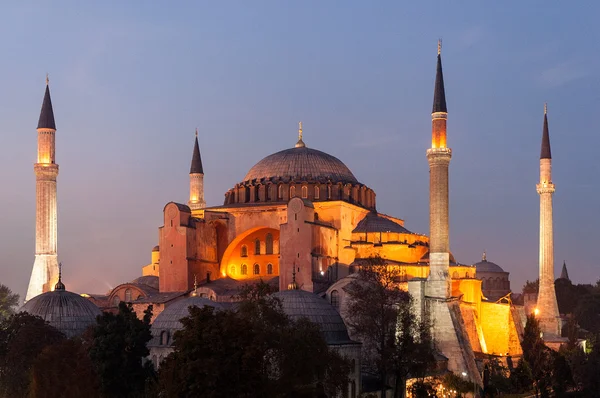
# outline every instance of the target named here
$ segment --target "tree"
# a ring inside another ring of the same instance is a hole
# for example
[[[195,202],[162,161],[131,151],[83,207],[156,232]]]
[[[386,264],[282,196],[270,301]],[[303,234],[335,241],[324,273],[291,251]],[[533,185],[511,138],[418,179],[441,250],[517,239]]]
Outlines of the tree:
[[[410,295],[399,288],[400,272],[398,268],[387,264],[381,257],[369,258],[358,272],[357,279],[347,286],[346,290],[350,297],[346,320],[352,334],[363,343],[363,359],[367,372],[377,374],[380,380],[381,393],[384,397],[390,375],[395,379],[394,389],[396,396],[402,396],[405,390],[406,380],[410,376],[422,378],[434,363],[433,351],[429,325],[424,321],[420,322],[412,310],[412,301]]]
[[[30,370],[35,359],[44,348],[52,344],[59,342],[64,339],[64,335],[56,329],[45,322],[42,318],[22,312],[11,316],[0,322],[0,397],[22,397],[27,396],[30,383]]]
[[[541,336],[541,331],[538,320],[533,315],[529,315],[525,326],[522,343],[523,354],[523,358],[531,370],[531,374],[536,395],[541,394],[542,397],[548,396],[551,383],[552,359],[551,351],[545,346]]]
[[[88,348],[80,338],[74,338],[46,346],[37,357],[33,363],[31,377],[30,397],[35,398],[100,398],[98,378],[94,371],[92,362],[88,354]]]
[[[0,283],[0,321],[7,318],[15,313],[15,307],[17,307],[19,302],[19,295],[12,292],[10,288]]]
[[[91,335],[90,349],[89,353],[100,381],[100,387],[103,397],[143,397],[146,379],[153,375],[153,368],[150,362],[143,363],[143,359],[149,354],[147,343],[152,337],[150,330],[150,321],[152,314],[152,305],[147,309],[142,320],[138,319],[130,304],[120,302],[118,314],[105,313],[98,318],[98,323],[94,328]]]
[[[237,310],[216,311],[211,307],[189,307],[190,315],[182,320],[183,328],[174,334],[174,352],[163,362],[159,371],[158,393],[165,397],[200,396],[209,398],[224,397],[253,397],[258,396],[281,397],[310,397],[324,393],[334,396],[347,386],[349,365],[340,355],[328,347],[318,326],[303,318],[297,321],[290,320],[281,309],[279,301],[265,293],[264,286],[258,285],[243,293],[244,298]]]

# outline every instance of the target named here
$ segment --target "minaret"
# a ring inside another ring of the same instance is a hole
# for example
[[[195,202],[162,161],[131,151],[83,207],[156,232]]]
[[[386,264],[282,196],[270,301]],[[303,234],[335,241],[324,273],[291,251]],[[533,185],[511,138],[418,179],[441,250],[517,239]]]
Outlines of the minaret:
[[[563,261],[563,264],[560,278],[563,279],[570,280],[568,273],[567,267],[566,265],[566,261]]]
[[[26,298],[28,300],[44,292],[50,291],[58,281],[59,269],[57,255],[57,184],[58,166],[55,161],[55,135],[56,129],[49,88],[49,80],[46,76],[46,88],[37,129],[38,135],[38,154],[34,169],[36,177],[36,238],[35,259]]]
[[[196,129],[194,146],[190,172],[190,195],[188,205],[191,210],[197,210],[204,209],[206,205],[204,197],[203,180],[204,176],[198,141],[198,130]]]
[[[446,133],[447,111],[443,78],[441,56],[441,40],[438,44],[437,67],[432,114],[432,141],[431,148],[427,150],[427,157],[430,169],[430,235],[429,248],[430,272],[426,291],[426,295],[430,297],[447,298],[451,296],[451,279],[449,275],[449,190],[448,171],[452,150],[446,146]]]
[[[554,283],[554,267],[552,197],[555,190],[555,186],[552,181],[551,165],[552,161],[547,118],[547,108],[545,104],[540,163],[540,181],[537,185],[537,191],[540,196],[540,227],[539,264],[539,290],[537,304],[537,311],[541,329],[544,334],[549,335],[560,336],[561,328]]]

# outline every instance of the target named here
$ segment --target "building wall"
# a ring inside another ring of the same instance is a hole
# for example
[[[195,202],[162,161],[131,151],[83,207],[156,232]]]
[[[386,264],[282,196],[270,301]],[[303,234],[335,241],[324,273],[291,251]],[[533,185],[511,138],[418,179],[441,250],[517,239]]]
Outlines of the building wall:
[[[243,238],[232,243],[221,263],[221,276],[225,275],[238,280],[260,277],[270,277],[279,275],[279,230],[270,228],[261,228],[244,236]],[[266,246],[267,235],[272,236],[272,254],[266,254],[267,244]],[[259,254],[256,253],[256,242],[259,241]],[[268,264],[272,264],[272,273],[268,273]],[[254,269],[254,265],[258,265],[259,272],[255,274]],[[244,265],[246,266],[246,273],[241,272]]]

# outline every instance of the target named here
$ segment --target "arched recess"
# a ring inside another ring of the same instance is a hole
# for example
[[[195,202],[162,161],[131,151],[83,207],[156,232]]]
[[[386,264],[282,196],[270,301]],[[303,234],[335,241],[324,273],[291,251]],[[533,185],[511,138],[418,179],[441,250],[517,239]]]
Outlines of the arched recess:
[[[245,279],[254,277],[267,275],[267,264],[272,264],[273,272],[272,276],[279,275],[279,254],[277,249],[280,234],[278,229],[270,228],[262,226],[249,229],[239,235],[229,244],[224,253],[220,265],[220,272],[222,277],[229,277],[235,279]],[[273,241],[274,250],[269,254],[256,254],[254,248],[256,240],[265,241],[269,233]],[[251,249],[247,251],[247,257],[241,257],[241,247],[244,245]],[[248,272],[245,276],[240,272],[242,263],[248,265]],[[259,264],[260,274],[255,276],[252,268],[254,264]],[[230,271],[233,268],[237,271],[231,275]]]

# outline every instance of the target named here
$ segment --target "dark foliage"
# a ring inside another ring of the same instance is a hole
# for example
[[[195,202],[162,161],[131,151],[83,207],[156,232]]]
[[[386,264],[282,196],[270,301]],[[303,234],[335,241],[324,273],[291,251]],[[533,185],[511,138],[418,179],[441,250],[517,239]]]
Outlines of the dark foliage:
[[[19,295],[12,292],[10,288],[0,283],[0,321],[7,318],[15,313],[15,309],[18,305],[19,301]]]

